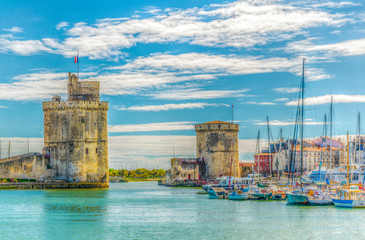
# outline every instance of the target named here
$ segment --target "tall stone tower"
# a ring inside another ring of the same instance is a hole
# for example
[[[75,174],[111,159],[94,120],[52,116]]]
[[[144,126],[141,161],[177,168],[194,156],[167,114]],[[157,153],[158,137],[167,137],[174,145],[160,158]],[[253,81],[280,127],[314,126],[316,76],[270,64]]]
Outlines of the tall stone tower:
[[[59,179],[63,179],[74,182],[101,183],[108,184],[108,143],[107,120],[108,102],[100,102],[99,93],[100,83],[95,81],[82,81],[81,83],[76,75],[69,73],[68,86],[68,100],[63,102],[59,96],[52,97],[52,101],[43,102],[44,120],[44,153],[49,159],[49,168],[54,169],[55,178]]]
[[[238,135],[239,125],[231,123],[218,121],[209,122],[195,125],[196,137],[196,145],[197,157],[203,159],[206,165],[206,177],[210,178],[214,178],[222,176],[230,176],[231,160],[232,158],[232,176],[240,177],[239,166]]]

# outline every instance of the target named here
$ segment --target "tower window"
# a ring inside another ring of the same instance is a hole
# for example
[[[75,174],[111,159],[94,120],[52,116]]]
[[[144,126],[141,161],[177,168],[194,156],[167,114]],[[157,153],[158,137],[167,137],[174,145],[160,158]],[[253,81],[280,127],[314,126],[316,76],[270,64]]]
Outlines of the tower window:
[[[96,147],[95,151],[96,149],[96,153],[98,153],[98,149]]]
[[[25,164],[23,167],[24,171],[25,170],[27,169]]]
[[[86,148],[86,154],[88,154],[88,148]]]
[[[85,117],[83,116],[81,116],[81,123],[85,123]]]

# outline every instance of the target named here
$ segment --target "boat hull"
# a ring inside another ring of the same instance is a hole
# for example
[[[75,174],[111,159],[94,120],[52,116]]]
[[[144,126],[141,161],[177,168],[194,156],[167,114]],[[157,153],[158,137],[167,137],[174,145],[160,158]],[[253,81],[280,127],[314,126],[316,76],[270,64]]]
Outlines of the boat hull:
[[[299,204],[301,205],[308,204],[308,199],[306,195],[302,194],[293,194],[289,193],[288,195],[287,193],[287,197],[286,199],[288,204]]]
[[[239,194],[235,192],[231,193],[233,194],[228,195],[228,199],[231,200],[246,200],[248,197],[248,195],[244,194]]]
[[[365,208],[365,200],[344,200],[332,199],[333,202],[336,207],[351,208]]]
[[[308,203],[309,205],[316,206],[330,205],[334,204],[333,203],[331,199],[318,199],[316,200],[309,200]]]
[[[217,194],[217,192],[211,189],[209,190],[208,191],[208,195],[210,199],[222,199],[227,198],[226,194],[224,192],[219,194]]]
[[[251,194],[251,195],[258,200],[269,200],[271,196],[271,194],[269,193],[255,193]]]
[[[285,200],[286,198],[285,194],[272,194],[271,199],[274,200]]]

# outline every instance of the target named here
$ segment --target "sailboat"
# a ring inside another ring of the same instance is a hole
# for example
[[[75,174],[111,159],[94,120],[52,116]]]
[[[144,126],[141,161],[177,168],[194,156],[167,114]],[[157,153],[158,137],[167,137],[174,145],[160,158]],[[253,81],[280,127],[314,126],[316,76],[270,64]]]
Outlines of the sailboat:
[[[359,189],[359,185],[357,184],[351,184],[351,178],[349,174],[349,142],[348,131],[347,133],[347,182],[348,184],[341,189],[337,190],[336,194],[332,199],[333,202],[336,207],[353,208],[365,208],[365,191]]]
[[[305,60],[303,59],[302,75],[302,79],[300,87],[301,90],[298,99],[297,114],[295,126],[294,131],[293,144],[295,146],[293,155],[293,146],[292,151],[290,162],[289,172],[288,176],[288,180],[290,180],[290,169],[292,172],[292,181],[291,185],[295,184],[294,183],[295,177],[295,157],[296,145],[296,140],[298,125],[300,125],[300,157],[301,163],[300,167],[301,171],[301,178],[303,174],[303,144],[304,110],[304,87],[305,81],[304,68]],[[307,195],[302,188],[302,179],[301,182],[301,189],[298,189],[286,194],[286,199],[288,204],[307,204],[309,200]]]

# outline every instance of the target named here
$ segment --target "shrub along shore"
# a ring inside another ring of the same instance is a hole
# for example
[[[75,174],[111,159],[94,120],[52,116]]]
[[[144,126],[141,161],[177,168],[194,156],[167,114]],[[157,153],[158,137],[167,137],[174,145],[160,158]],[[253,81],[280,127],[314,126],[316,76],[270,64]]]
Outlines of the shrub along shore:
[[[156,181],[160,179],[165,177],[166,172],[162,169],[154,169],[150,170],[145,168],[140,168],[133,170],[131,170],[123,169],[119,170],[111,168],[109,170],[109,175],[110,179],[116,179],[121,178],[130,181]]]

